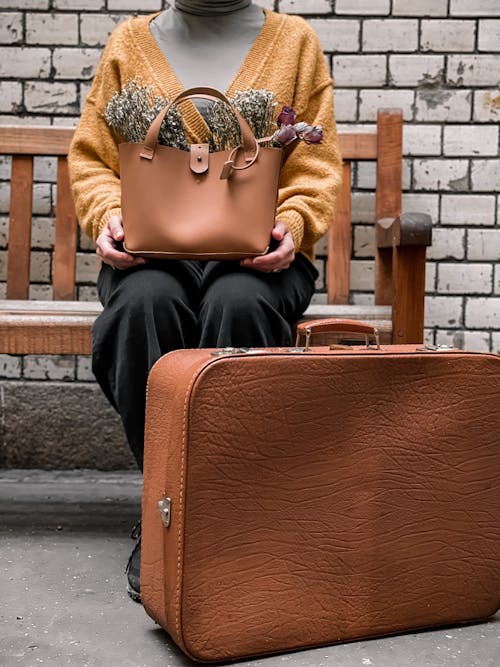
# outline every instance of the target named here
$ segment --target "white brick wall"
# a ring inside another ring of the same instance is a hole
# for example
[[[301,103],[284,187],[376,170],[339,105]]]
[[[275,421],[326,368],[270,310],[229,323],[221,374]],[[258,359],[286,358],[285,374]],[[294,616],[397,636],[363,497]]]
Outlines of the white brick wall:
[[[404,210],[429,212],[434,222],[434,243],[427,256],[426,341],[458,344],[476,350],[500,349],[500,182],[499,137],[500,103],[500,0],[256,0],[260,6],[303,15],[317,32],[332,68],[336,87],[336,115],[343,128],[372,128],[378,107],[402,107],[404,114]],[[75,125],[102,49],[114,27],[132,13],[157,11],[167,4],[164,0],[43,0],[0,0],[0,123]],[[355,170],[357,190],[353,198],[353,302],[372,302],[374,195],[368,190],[374,183],[374,164],[366,163]],[[47,297],[51,268],[48,250],[54,226],[49,214],[53,203],[54,161],[36,162],[35,209],[39,217],[33,229],[34,252],[32,297]],[[92,380],[88,358],[59,360],[39,358],[0,357],[0,377]],[[79,298],[95,299],[96,262],[91,243],[81,241],[77,269]],[[1,163],[0,176],[0,281],[5,277],[6,180],[9,165]],[[326,247],[324,240],[318,247],[319,287],[324,289],[324,254]],[[4,284],[0,283],[0,296],[5,292]]]

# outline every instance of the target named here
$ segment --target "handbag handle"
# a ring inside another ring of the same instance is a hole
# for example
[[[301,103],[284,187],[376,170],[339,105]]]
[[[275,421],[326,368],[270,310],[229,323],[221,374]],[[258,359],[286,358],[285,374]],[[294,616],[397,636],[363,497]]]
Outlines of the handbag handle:
[[[367,323],[355,320],[336,318],[328,318],[324,319],[301,322],[297,326],[297,336],[296,345],[298,348],[301,336],[305,336],[305,345],[306,351],[309,347],[310,339],[314,333],[360,333],[365,335],[367,346],[370,334],[375,338],[377,349],[380,349],[379,332],[377,328]]]
[[[153,121],[146,135],[144,142],[144,153],[141,153],[141,157],[152,158],[155,152],[157,146],[160,129],[164,119],[173,104],[193,98],[204,99],[215,101],[219,100],[225,103],[231,108],[237,119],[240,127],[245,155],[245,165],[241,166],[232,165],[232,169],[245,169],[252,165],[257,158],[259,151],[259,145],[248,123],[234,107],[226,96],[218,90],[207,87],[193,87],[182,92],[178,95],[162,109]],[[235,147],[230,156],[234,157],[239,147]]]

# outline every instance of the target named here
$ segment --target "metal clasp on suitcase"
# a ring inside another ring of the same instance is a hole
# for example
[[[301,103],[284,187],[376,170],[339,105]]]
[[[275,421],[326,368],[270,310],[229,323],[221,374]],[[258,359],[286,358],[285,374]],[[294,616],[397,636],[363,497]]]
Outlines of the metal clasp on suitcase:
[[[171,521],[171,506],[172,502],[170,497],[164,497],[159,500],[157,504],[158,508],[160,512],[161,520],[164,527],[169,528]]]
[[[269,350],[259,348],[237,347],[226,347],[224,348],[217,349],[211,352],[211,356],[226,356],[244,354],[264,354]]]

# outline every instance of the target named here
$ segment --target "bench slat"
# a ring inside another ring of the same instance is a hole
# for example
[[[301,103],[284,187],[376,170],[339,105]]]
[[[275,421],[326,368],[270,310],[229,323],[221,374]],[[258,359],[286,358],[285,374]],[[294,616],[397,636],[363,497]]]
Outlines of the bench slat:
[[[10,208],[9,235],[7,265],[7,299],[27,299],[29,295],[32,215],[33,189],[33,158],[29,156],[15,156],[12,160]]]
[[[86,354],[91,354],[91,329],[94,317],[81,315],[77,316],[40,314],[36,315],[13,315],[2,313],[0,325],[1,352],[9,354]]]
[[[49,126],[0,126],[0,154],[5,155],[39,155],[48,156],[67,155],[74,131],[74,128],[61,128]]]
[[[340,150],[342,156],[344,160],[376,160],[378,153],[377,135],[374,133],[343,133],[338,135]]]
[[[328,293],[327,297],[330,304],[347,304],[349,299],[350,281],[351,235],[351,162],[343,162],[343,182],[339,200],[337,214],[329,233],[328,244],[327,285]]]
[[[402,111],[398,109],[387,109],[378,112],[378,128],[377,137],[379,149],[379,156],[377,160],[376,211],[376,221],[385,218],[395,218],[401,215],[402,203]],[[377,248],[375,262],[375,303],[380,304],[386,304],[393,303],[392,282],[392,248]]]
[[[55,230],[55,239],[53,261],[53,300],[73,300],[75,295],[76,254],[77,244],[77,220],[71,192],[67,159],[59,156],[58,161],[57,188],[57,200]]]

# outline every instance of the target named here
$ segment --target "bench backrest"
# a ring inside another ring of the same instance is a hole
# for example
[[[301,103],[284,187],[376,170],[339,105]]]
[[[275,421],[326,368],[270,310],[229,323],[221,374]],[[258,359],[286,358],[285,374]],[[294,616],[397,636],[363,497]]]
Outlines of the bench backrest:
[[[33,209],[34,156],[53,156],[57,158],[57,195],[55,211],[55,235],[52,266],[52,287],[54,300],[75,300],[75,283],[78,228],[68,177],[67,155],[73,132],[72,128],[4,126],[0,128],[0,155],[12,156],[10,187],[10,216],[8,234],[7,275],[7,299],[29,299],[31,244]],[[343,167],[344,175],[337,216],[329,235],[327,273],[328,303],[347,304],[349,297],[351,246],[351,162],[361,160],[377,161],[376,194],[376,220],[396,217],[401,214],[402,166],[402,111],[389,109],[378,111],[377,133],[348,132],[339,134],[340,146],[344,161]],[[377,303],[390,303],[391,291],[391,250],[386,248],[377,250],[375,273],[375,298]]]

